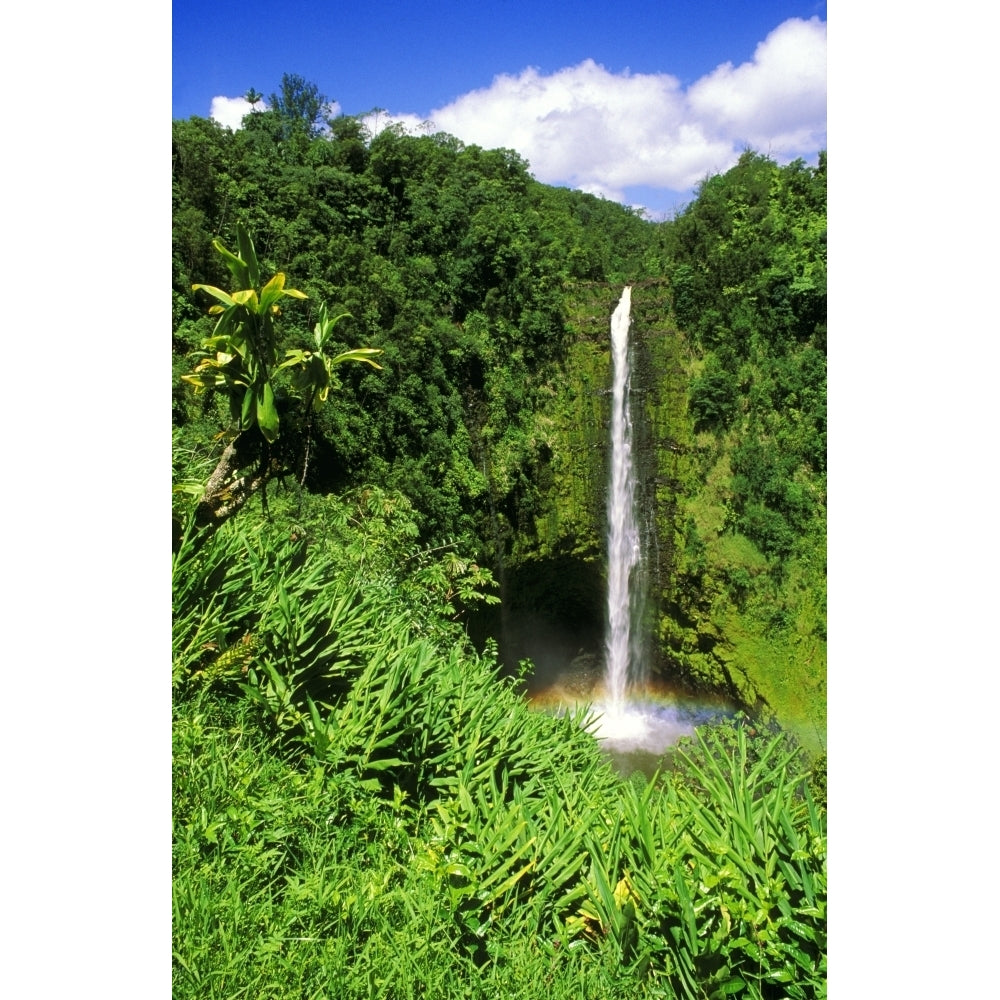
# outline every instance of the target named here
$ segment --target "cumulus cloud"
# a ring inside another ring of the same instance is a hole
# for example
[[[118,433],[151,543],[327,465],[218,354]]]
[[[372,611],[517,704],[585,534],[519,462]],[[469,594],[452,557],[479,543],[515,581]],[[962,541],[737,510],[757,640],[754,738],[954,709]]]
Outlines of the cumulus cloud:
[[[794,19],[785,22],[758,45],[752,61],[735,68],[727,62],[693,85],[687,95],[691,112],[716,134],[736,143],[746,143],[759,148],[769,148],[777,155],[794,155],[804,150],[815,151],[826,143],[826,25],[814,17],[810,22]]]
[[[466,94],[430,114],[434,127],[481,146],[512,148],[528,160],[534,177],[545,183],[564,184],[624,202],[626,189],[635,185],[684,192],[712,173],[730,168],[746,145],[785,160],[812,156],[826,144],[826,25],[817,18],[787,20],[758,45],[752,60],[737,67],[727,62],[684,90],[676,77],[668,74],[612,73],[591,59],[545,76],[532,67],[516,75],[498,75],[489,87]]]
[[[490,88],[464,95],[450,105],[431,113],[435,125],[465,141],[488,147],[513,147],[530,162],[532,173],[544,183],[562,183],[621,200],[625,187],[641,184],[681,189],[695,183],[704,173],[705,158],[721,162],[729,152],[728,144],[718,142],[687,117],[685,96],[677,79],[667,74],[613,74],[592,60],[588,60],[545,77],[531,67],[517,76],[498,76]]]
[[[389,126],[402,126],[405,131],[413,136],[433,130],[431,124],[426,120],[414,114],[392,114],[380,109],[368,113],[359,117],[361,122],[372,136],[376,135]]]
[[[212,99],[210,113],[210,117],[221,124],[234,130],[241,128],[243,117],[251,111],[251,105],[242,97],[231,98],[223,96],[217,96]],[[267,106],[258,101],[257,109],[262,110]]]
[[[252,110],[263,111],[268,109],[268,104],[262,100],[257,102],[253,109],[248,101],[241,97],[234,97],[217,96],[212,99],[210,113],[210,117],[223,125],[235,130],[241,129],[243,117]],[[342,112],[339,102],[333,101],[324,106],[325,113],[331,117],[336,117]]]

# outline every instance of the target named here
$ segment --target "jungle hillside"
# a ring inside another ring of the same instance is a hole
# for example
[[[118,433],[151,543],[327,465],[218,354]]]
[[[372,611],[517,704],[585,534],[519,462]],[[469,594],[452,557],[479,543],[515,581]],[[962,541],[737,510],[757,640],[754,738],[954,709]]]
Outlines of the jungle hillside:
[[[178,997],[826,997],[826,158],[782,165],[749,148],[727,173],[704,178],[694,201],[666,223],[593,195],[538,183],[515,151],[467,146],[448,134],[369,133],[358,117],[325,118],[314,86],[292,77],[235,132],[200,117],[172,122],[172,444],[173,992]],[[646,633],[653,672],[690,692],[724,695],[735,711],[687,738],[653,776],[616,773],[580,714],[539,712],[523,694],[534,668],[521,623],[536,615],[575,640],[603,628],[611,313],[625,285],[632,285],[636,448],[649,561]]]

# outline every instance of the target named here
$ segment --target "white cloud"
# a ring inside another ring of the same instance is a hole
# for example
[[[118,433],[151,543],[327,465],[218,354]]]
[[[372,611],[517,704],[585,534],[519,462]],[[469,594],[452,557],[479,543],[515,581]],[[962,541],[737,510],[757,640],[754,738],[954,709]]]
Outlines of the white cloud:
[[[642,186],[679,191],[690,189],[708,174],[729,169],[746,144],[781,159],[813,155],[826,144],[826,24],[815,18],[807,22],[796,18],[782,23],[757,48],[752,61],[735,68],[727,62],[685,90],[670,74],[612,73],[590,59],[546,76],[531,67],[516,75],[497,75],[490,87],[465,94],[446,106],[431,112],[433,127],[486,148],[511,147],[528,160],[532,174],[543,183],[565,184],[621,201],[627,187]],[[414,116],[391,116],[409,125],[419,120]]]
[[[236,130],[242,127],[242,119],[251,109],[251,105],[242,97],[233,98],[222,96],[215,96],[211,103],[210,117],[226,127]],[[257,108],[263,111],[264,103],[258,103]]]
[[[408,134],[415,135],[431,130],[427,121],[414,114],[391,114],[383,110],[376,110],[359,117],[361,122],[372,136],[376,135],[391,125],[401,125]]]
[[[263,111],[268,109],[268,104],[261,99],[252,109],[250,103],[242,97],[234,97],[217,96],[212,99],[210,113],[210,117],[223,125],[235,130],[242,128],[242,118],[252,110]],[[338,102],[334,101],[325,105],[324,110],[329,117],[337,117],[341,112],[341,107]]]
[[[689,187],[705,173],[700,163],[706,154],[721,158],[729,151],[685,122],[685,98],[676,78],[667,74],[613,74],[590,59],[545,77],[531,67],[517,76],[498,76],[489,89],[471,92],[431,116],[437,127],[485,147],[511,147],[527,158],[536,177],[545,183],[563,183],[619,199],[625,186],[644,184],[675,188]],[[692,159],[691,148],[700,150]]]
[[[692,113],[718,134],[735,143],[744,142],[766,151],[768,146],[775,155],[814,151],[826,143],[826,24],[813,17],[809,22],[795,19],[784,22],[757,47],[752,61],[735,68],[728,62],[690,87],[688,98]]]

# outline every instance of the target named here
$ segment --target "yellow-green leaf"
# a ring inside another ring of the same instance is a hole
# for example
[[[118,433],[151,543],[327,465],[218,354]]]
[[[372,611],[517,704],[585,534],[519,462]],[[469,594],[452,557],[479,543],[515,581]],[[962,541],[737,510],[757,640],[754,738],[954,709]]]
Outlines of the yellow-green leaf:
[[[331,360],[331,364],[339,364],[348,361],[361,361],[366,363],[377,369],[381,370],[382,366],[371,360],[372,357],[384,353],[381,349],[364,348],[360,348],[341,353]]]
[[[219,239],[211,241],[213,246],[224,258],[229,269],[239,286],[244,287],[251,284],[249,270],[246,262],[225,247]]]
[[[310,356],[310,352],[299,349],[290,350],[286,350],[286,360],[279,365],[279,369],[290,367],[306,362]]]
[[[261,312],[272,308],[273,304],[277,302],[284,294],[284,287],[285,277],[284,273],[280,272],[273,276],[261,290],[260,301]]]
[[[249,306],[255,313],[258,309],[258,299],[256,291],[251,288],[234,292],[232,295],[232,301],[236,304]]]
[[[182,375],[180,379],[200,389],[207,388],[224,384],[225,379],[222,375],[208,376],[193,374]]]
[[[191,290],[204,290],[219,300],[227,307],[234,304],[233,298],[217,287],[204,284],[193,284]],[[217,307],[212,308],[217,310]]]
[[[278,272],[269,280],[262,290],[261,294],[262,298],[267,294],[275,290],[279,291],[283,290],[286,275],[282,272]]]

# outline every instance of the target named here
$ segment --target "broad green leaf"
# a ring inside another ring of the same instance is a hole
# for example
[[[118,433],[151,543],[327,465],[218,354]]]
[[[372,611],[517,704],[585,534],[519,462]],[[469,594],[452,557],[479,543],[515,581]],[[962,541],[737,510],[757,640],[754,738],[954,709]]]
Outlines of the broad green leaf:
[[[318,355],[313,355],[306,361],[306,370],[308,371],[310,380],[313,385],[319,388],[328,387],[330,382],[330,374],[322,356]]]
[[[247,429],[252,426],[254,415],[254,407],[255,397],[253,391],[248,388],[243,397],[241,409],[240,425],[243,429]]]
[[[816,933],[814,929],[792,918],[788,918],[784,923],[786,927],[798,936],[808,942],[812,942],[816,940]]]
[[[260,297],[260,308],[262,312],[266,312],[269,308],[283,296],[285,277],[284,273],[280,272],[274,275],[261,290]]]
[[[789,982],[793,980],[794,976],[789,970],[778,970],[765,973],[765,978],[777,982]]]
[[[264,382],[261,392],[257,397],[257,422],[265,438],[269,443],[273,443],[278,437],[279,420],[274,400],[273,391],[269,382]]]
[[[246,262],[225,247],[219,239],[212,240],[212,245],[223,257],[238,286],[244,289],[253,283],[250,280],[249,268]]]
[[[221,385],[225,383],[225,377],[221,375],[216,375],[212,376],[206,375],[190,374],[181,376],[181,380],[186,382],[194,386],[199,389],[207,388]]]
[[[717,988],[713,994],[728,995],[741,991],[746,987],[745,981],[737,976],[728,980]]]
[[[800,969],[812,971],[815,965],[811,957],[799,948],[790,944],[785,946],[785,952],[791,954]]]
[[[364,348],[360,348],[341,353],[330,360],[331,366],[349,361],[362,361],[381,371],[382,367],[370,358],[385,352],[380,349]]]
[[[250,286],[255,287],[260,283],[259,266],[253,242],[246,229],[241,223],[236,226],[240,256],[246,264]]]
[[[320,307],[320,321],[314,326],[314,341],[318,349],[322,349],[330,335],[334,327],[341,319],[354,317],[346,311],[331,319],[328,317],[325,302]]]
[[[368,760],[365,765],[368,770],[376,771],[380,771],[392,768],[405,767],[407,762],[398,758],[385,758],[387,759]]]
[[[232,300],[235,304],[242,305],[246,305],[252,312],[256,312],[260,311],[259,301],[256,291],[252,288],[232,292]]]
[[[279,365],[279,369],[282,369],[305,363],[311,356],[311,352],[298,349],[286,351],[286,360]]]

